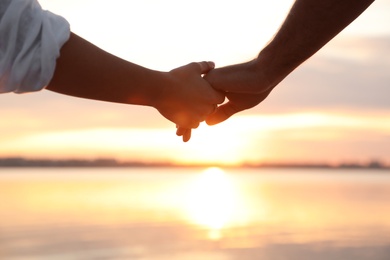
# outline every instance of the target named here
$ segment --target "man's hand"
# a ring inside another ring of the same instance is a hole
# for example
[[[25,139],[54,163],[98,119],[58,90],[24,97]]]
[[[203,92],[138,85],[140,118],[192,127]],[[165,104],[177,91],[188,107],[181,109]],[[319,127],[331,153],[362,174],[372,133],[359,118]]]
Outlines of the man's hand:
[[[260,103],[268,96],[271,91],[268,91],[261,94],[249,94],[233,93],[231,92],[225,93],[228,100],[228,102],[218,107],[215,112],[209,115],[206,119],[206,123],[209,125],[214,125],[220,123],[224,121],[233,115],[241,111],[254,107]]]
[[[215,112],[207,117],[206,122],[210,125],[214,125],[224,121],[236,113],[253,107],[257,105],[265,99],[269,95],[273,88],[257,64],[257,59],[250,62],[221,68],[210,71],[204,78],[216,89],[224,92],[229,102],[218,107]]]

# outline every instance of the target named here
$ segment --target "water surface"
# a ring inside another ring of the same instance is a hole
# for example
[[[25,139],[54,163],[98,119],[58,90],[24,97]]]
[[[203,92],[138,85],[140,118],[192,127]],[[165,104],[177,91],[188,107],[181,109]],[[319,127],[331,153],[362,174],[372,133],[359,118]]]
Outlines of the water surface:
[[[0,172],[0,259],[151,259],[155,260],[176,259],[184,260],[267,259],[359,259],[390,259],[390,173],[385,171],[344,170],[232,169],[130,168],[110,169],[12,169],[2,168]]]

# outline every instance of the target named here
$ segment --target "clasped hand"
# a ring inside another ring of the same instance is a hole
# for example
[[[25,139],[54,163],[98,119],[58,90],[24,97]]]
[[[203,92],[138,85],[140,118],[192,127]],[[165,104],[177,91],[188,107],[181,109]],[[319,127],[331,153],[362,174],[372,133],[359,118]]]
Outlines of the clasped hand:
[[[257,65],[257,59],[246,63],[215,69],[212,63],[193,63],[171,71],[175,75],[182,80],[186,80],[186,88],[187,94],[183,91],[182,95],[186,97],[185,102],[191,102],[183,104],[186,109],[181,111],[177,109],[174,113],[175,117],[170,119],[177,124],[177,135],[182,136],[184,142],[188,141],[191,136],[191,130],[197,128],[200,122],[205,121],[210,125],[214,125],[224,121],[236,113],[253,107],[257,105],[265,99],[269,95],[273,88],[263,73],[259,69]],[[226,97],[228,101],[222,104]],[[205,74],[204,78],[201,74]]]
[[[160,95],[156,100],[154,106],[163,116],[177,125],[178,129],[178,134],[183,137],[183,141],[188,141],[191,136],[191,129],[197,128],[202,121],[216,109],[217,105],[224,102],[225,98],[223,93],[214,89],[202,76],[214,68],[214,62],[203,62],[195,62],[175,69],[165,74],[165,80],[166,84],[163,84]]]

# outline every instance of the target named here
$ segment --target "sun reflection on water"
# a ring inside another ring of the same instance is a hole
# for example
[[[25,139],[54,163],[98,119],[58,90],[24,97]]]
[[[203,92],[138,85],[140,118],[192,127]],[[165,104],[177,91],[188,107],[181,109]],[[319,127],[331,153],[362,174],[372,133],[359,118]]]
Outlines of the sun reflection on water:
[[[208,238],[212,240],[219,240],[222,236],[222,229],[238,223],[242,221],[243,210],[239,192],[232,178],[221,169],[219,168],[213,167],[207,169],[197,176],[187,189],[185,200],[185,208],[191,222],[204,227],[209,230]]]

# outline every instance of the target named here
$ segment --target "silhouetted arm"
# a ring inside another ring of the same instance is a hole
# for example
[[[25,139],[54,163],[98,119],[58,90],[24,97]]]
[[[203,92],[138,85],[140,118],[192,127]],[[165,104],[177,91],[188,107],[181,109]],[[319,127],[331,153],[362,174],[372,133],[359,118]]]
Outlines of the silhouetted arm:
[[[223,102],[224,96],[213,89],[201,76],[213,68],[215,64],[208,62],[192,63],[168,72],[161,72],[148,69],[121,59],[104,51],[80,37],[72,33],[69,40],[62,47],[53,78],[47,87],[48,90],[64,94],[83,98],[128,104],[152,106],[156,108],[164,117],[183,127],[196,128],[200,121],[204,120],[208,114],[212,112],[216,104]]]
[[[313,0],[296,0],[284,22],[272,41],[269,44],[259,55],[258,59],[260,69],[264,71],[271,85],[276,85],[286,76],[302,63],[314,54],[338,34],[353,21],[375,1],[373,0],[323,0],[319,1]]]
[[[230,66],[213,70],[206,77],[213,87],[219,90],[227,92],[227,96],[229,102],[219,107],[215,113],[207,118],[208,124],[216,124],[221,122],[238,112],[255,106],[265,99],[274,87],[279,83],[296,68],[319,50],[353,21],[375,1],[373,0],[296,0],[281,27],[269,44],[263,49],[255,60],[245,63]]]

